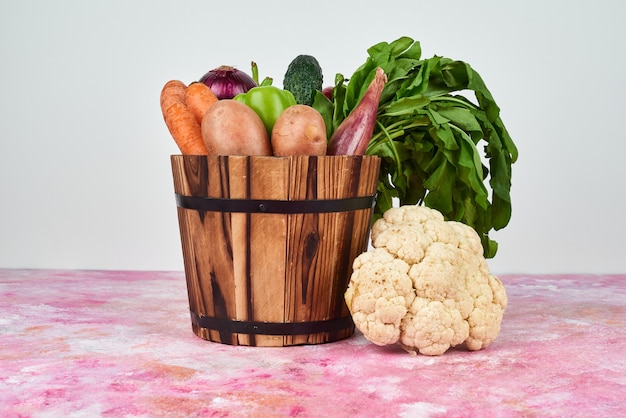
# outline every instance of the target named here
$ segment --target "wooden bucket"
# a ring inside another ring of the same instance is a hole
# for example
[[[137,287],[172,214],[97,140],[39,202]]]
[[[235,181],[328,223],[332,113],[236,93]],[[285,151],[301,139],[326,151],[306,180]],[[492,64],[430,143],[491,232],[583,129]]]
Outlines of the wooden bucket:
[[[367,249],[380,164],[379,158],[372,156],[279,157],[215,156],[189,156],[173,155],[171,159],[193,332],[200,338],[225,344],[255,346],[283,346],[326,343],[349,337],[354,333],[354,325],[344,299],[354,258]]]

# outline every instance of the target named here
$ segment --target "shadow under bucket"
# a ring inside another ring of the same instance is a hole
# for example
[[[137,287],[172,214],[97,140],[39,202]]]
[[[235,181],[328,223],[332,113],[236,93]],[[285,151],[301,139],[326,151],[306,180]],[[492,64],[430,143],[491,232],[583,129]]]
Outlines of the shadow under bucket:
[[[171,159],[193,333],[202,339],[226,344],[254,346],[284,346],[332,342],[352,336],[354,325],[344,299],[354,259],[367,249],[381,159],[375,156],[273,157],[247,156],[190,156],[172,155]]]

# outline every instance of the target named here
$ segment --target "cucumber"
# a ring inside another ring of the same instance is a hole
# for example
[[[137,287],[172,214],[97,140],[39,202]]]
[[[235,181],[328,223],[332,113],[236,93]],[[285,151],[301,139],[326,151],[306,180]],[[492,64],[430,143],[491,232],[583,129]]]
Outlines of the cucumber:
[[[316,91],[322,91],[323,85],[323,75],[321,66],[315,57],[308,55],[299,55],[291,61],[288,67],[283,80],[283,88],[291,92],[294,96],[298,104],[312,105]]]

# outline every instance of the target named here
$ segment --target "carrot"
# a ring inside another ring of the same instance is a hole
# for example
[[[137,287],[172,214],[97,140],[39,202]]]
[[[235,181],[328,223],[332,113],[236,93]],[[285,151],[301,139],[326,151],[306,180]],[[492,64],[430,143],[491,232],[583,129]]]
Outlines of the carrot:
[[[187,87],[182,81],[176,80],[171,80],[166,83],[162,89],[160,97],[160,105],[164,119],[169,131],[179,148],[182,154],[189,155],[204,155],[209,154],[202,138],[200,124],[187,106],[185,98]]]
[[[200,125],[202,122],[202,118],[211,105],[218,101],[217,97],[208,86],[200,82],[193,82],[187,88],[185,94],[185,101],[187,106],[194,115]]]
[[[164,116],[165,122],[171,134],[183,155],[206,155],[209,154],[202,138],[202,134],[200,126],[192,112],[188,109],[184,103],[179,102],[175,102],[166,109]]]
[[[187,87],[182,81],[176,80],[169,80],[164,86],[161,92],[160,99],[160,104],[163,115],[165,115],[167,109],[174,103],[185,103],[185,91]]]

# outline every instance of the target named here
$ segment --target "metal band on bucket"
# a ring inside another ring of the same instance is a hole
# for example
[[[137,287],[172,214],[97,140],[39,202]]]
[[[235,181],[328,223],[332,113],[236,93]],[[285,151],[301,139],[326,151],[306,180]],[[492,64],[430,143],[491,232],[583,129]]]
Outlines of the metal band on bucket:
[[[321,321],[297,322],[285,323],[267,322],[245,321],[232,320],[227,318],[220,318],[205,316],[201,316],[190,310],[192,323],[203,328],[229,334],[235,333],[253,335],[259,334],[266,335],[284,335],[282,336],[313,334],[340,331],[351,328],[354,324],[351,316],[344,317]]]
[[[175,193],[177,206],[182,208],[205,211],[226,212],[255,213],[277,213],[281,214],[300,213],[319,213],[342,212],[373,208],[376,201],[376,195],[355,197],[339,199],[313,200],[278,200],[256,199],[233,199],[187,196]]]

